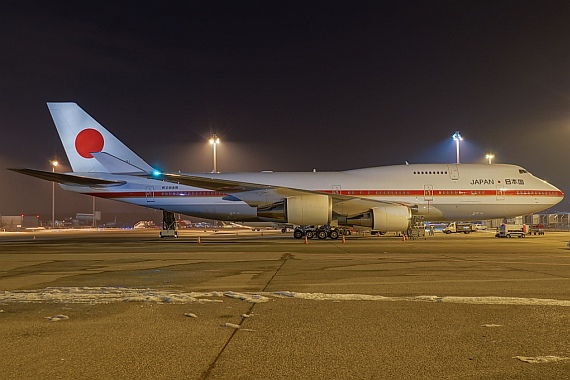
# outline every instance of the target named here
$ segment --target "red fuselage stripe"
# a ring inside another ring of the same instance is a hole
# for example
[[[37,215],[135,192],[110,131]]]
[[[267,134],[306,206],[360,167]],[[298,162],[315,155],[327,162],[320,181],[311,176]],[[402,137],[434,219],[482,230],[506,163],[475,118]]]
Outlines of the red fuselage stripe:
[[[559,191],[529,190],[516,190],[510,189],[508,190],[344,190],[340,191],[324,190],[318,191],[323,193],[344,195],[347,196],[381,196],[396,197],[408,196],[424,197],[428,198],[442,196],[523,196],[546,197],[563,197],[563,192]],[[85,193],[83,194],[104,198],[143,198],[150,196],[155,198],[170,197],[222,197],[227,194],[215,191],[150,191],[97,192],[95,193]]]

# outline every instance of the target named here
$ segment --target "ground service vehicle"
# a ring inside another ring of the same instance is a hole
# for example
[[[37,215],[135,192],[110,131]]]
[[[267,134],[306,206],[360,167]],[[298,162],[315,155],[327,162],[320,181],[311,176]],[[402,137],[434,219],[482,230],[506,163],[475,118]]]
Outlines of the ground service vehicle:
[[[499,232],[494,236],[502,238],[507,237],[507,238],[514,237],[524,238],[528,231],[526,224],[502,224],[499,229]]]
[[[531,226],[529,231],[529,235],[544,235],[544,225],[542,224],[539,224]]]
[[[447,234],[456,233],[463,233],[468,234],[474,231],[471,223],[451,222],[448,226],[443,229],[443,232]]]

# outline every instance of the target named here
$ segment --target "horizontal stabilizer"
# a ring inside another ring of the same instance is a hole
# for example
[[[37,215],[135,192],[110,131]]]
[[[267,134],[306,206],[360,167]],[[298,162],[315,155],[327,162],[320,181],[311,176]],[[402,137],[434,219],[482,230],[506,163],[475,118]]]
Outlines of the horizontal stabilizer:
[[[125,181],[108,180],[96,178],[75,175],[73,174],[56,173],[49,171],[45,171],[33,169],[7,169],[15,172],[46,180],[62,184],[86,186],[116,186],[125,184]]]

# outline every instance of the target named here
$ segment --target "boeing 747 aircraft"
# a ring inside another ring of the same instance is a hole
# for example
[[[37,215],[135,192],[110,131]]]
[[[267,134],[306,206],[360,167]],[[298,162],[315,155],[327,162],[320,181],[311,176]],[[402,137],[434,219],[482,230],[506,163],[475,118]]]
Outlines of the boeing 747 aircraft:
[[[73,171],[68,173],[59,173],[30,169],[9,169],[20,173],[59,183],[63,189],[84,194],[162,210],[166,215],[174,212],[196,217],[228,221],[268,221],[295,225],[356,226],[381,231],[407,231],[413,221],[480,220],[511,217],[542,211],[560,202],[564,195],[558,188],[534,176],[520,166],[503,164],[418,164],[377,167],[335,172],[192,173],[173,173],[161,172],[150,166],[75,103],[47,103]]]

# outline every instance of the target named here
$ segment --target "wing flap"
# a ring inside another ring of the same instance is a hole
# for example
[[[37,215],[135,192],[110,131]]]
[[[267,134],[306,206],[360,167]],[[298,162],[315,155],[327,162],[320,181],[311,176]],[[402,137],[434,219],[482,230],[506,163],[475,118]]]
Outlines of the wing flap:
[[[152,174],[146,178],[156,179],[179,184],[212,190],[231,195],[247,203],[251,206],[257,206],[269,204],[280,201],[284,198],[302,194],[315,193],[310,191],[271,185],[251,183],[239,181],[208,177],[171,173],[161,173],[159,174]]]

